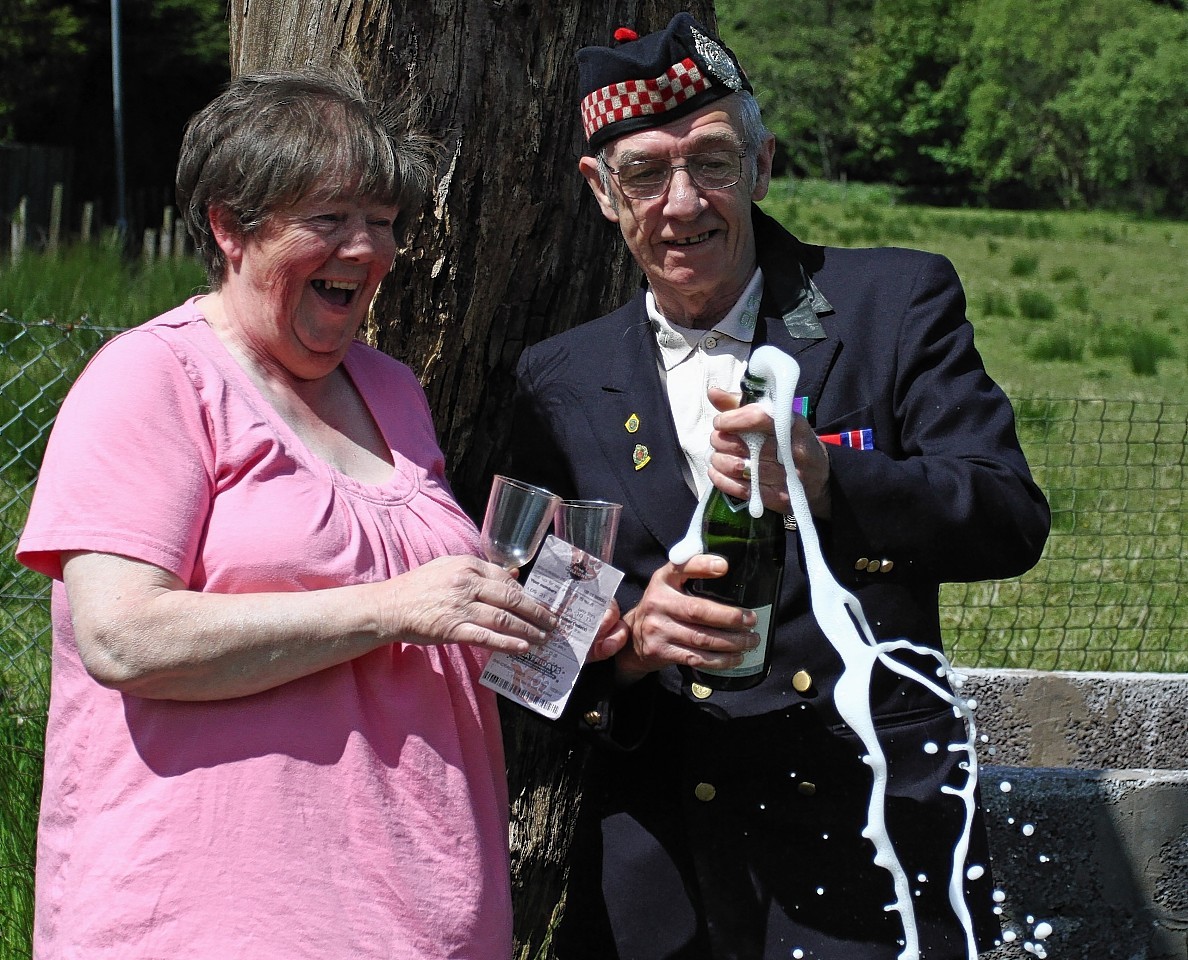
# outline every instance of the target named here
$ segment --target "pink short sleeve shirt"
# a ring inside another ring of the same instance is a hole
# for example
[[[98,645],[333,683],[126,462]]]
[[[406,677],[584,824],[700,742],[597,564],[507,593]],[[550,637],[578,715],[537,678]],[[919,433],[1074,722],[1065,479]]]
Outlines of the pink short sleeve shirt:
[[[123,695],[97,685],[80,665],[61,579],[54,582],[52,687],[38,851],[35,956],[45,960],[204,957],[506,960],[511,950],[506,781],[495,697],[476,682],[484,658],[470,647],[397,644],[256,695],[214,702],[160,701]],[[191,302],[114,339],[96,355],[64,403],[49,445],[17,557],[33,568],[60,579],[60,552],[81,550],[122,554],[166,568],[199,592],[301,591],[389,578],[440,555],[476,552],[476,531],[449,493],[425,397],[411,370],[362,344],[354,344],[344,363],[392,450],[396,468],[384,485],[366,485],[339,473],[310,453],[245,377]]]

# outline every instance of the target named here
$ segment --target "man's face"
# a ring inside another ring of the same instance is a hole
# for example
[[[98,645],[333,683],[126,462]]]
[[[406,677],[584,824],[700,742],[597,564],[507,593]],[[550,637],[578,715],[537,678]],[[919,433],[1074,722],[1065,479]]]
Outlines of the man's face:
[[[673,171],[664,194],[652,199],[639,200],[626,198],[612,175],[609,192],[602,187],[596,157],[583,157],[580,167],[606,218],[618,224],[628,247],[648,279],[659,308],[670,321],[689,326],[711,326],[732,307],[754,271],[757,260],[749,205],[765,196],[769,185],[774,140],[769,139],[758,151],[757,174],[752,182],[749,161],[744,157],[742,179],[733,187],[707,191],[696,186],[683,168]],[[661,159],[683,164],[683,158],[694,154],[735,151],[745,146],[740,131],[739,98],[732,95],[667,125],[623,136],[605,147],[605,162],[614,170],[631,161]]]

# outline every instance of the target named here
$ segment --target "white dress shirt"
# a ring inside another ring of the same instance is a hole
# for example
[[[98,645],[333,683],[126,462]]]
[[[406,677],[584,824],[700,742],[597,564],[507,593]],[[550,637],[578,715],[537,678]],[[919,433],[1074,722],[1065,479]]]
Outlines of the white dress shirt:
[[[734,307],[710,330],[692,329],[671,323],[660,314],[650,290],[646,293],[646,309],[660,349],[660,372],[666,388],[678,436],[684,455],[686,480],[700,498],[710,487],[707,472],[711,451],[710,440],[713,419],[717,412],[707,398],[708,387],[715,386],[737,394],[750,351],[763,290],[762,270],[757,269]]]

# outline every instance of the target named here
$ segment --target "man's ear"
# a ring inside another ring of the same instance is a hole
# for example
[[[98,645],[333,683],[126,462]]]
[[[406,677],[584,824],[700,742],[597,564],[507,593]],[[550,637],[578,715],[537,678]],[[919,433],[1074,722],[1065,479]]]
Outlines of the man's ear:
[[[756,202],[763,199],[766,195],[770,186],[775,145],[775,136],[769,136],[767,140],[761,145],[758,151],[756,161],[756,177],[751,199]]]
[[[619,218],[616,198],[608,193],[604,188],[601,180],[598,161],[595,157],[583,156],[579,162],[579,167],[589,187],[596,197],[604,217],[614,223],[619,223]]]
[[[207,211],[212,234],[228,265],[237,266],[243,254],[243,235],[242,228],[237,219],[226,207],[212,205]]]

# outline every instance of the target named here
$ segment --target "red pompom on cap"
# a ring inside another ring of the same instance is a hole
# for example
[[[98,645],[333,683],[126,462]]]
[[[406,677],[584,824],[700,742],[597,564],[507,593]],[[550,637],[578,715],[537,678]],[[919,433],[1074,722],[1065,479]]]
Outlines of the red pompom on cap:
[[[639,36],[636,31],[628,27],[621,27],[616,29],[613,36],[615,41],[619,43],[623,43],[638,40]]]

